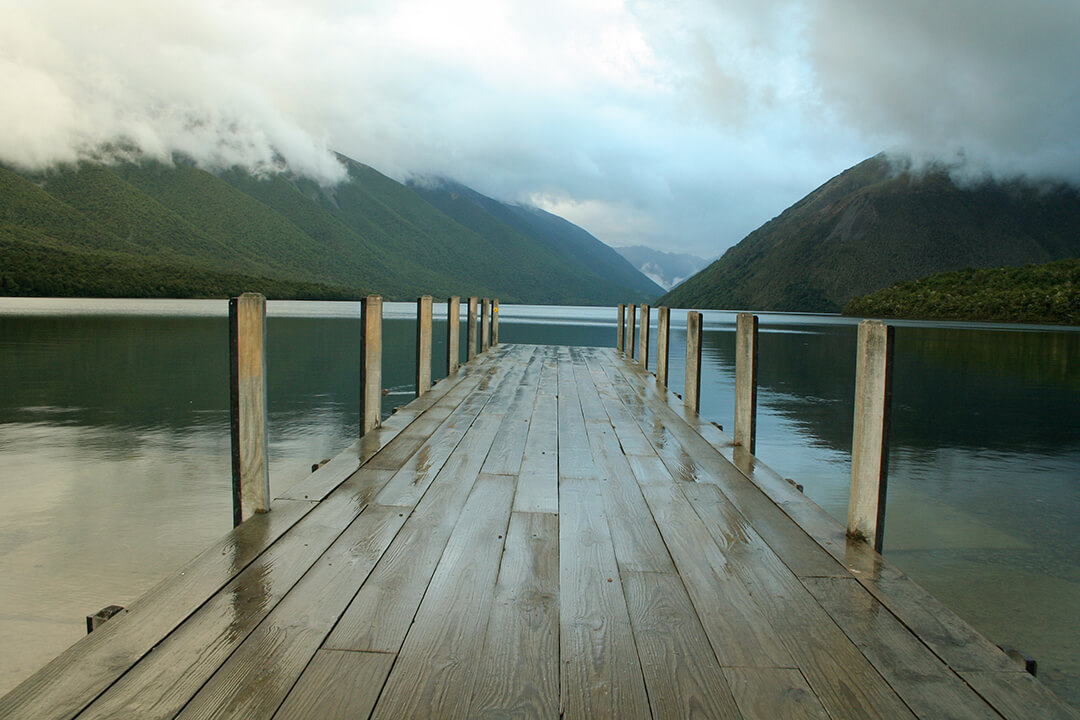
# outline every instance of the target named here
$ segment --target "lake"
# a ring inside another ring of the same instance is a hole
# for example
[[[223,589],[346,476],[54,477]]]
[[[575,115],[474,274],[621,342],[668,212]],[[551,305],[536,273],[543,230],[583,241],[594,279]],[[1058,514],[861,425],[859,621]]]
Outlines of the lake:
[[[60,300],[0,298],[0,633],[0,692],[5,692],[84,634],[84,617],[109,604],[127,604],[231,528],[227,303],[223,301]],[[1061,696],[1080,707],[1080,502],[1080,328],[897,321],[885,555],[996,643],[1016,646],[1039,660],[1039,676]],[[856,321],[834,316],[761,313],[757,455],[841,521],[846,519],[855,365]],[[359,423],[359,303],[270,302],[267,340],[271,488],[278,494],[355,440]],[[616,309],[501,305],[501,342],[614,346]],[[704,317],[702,414],[726,427],[732,422],[734,386],[734,313],[707,311]],[[415,305],[389,302],[384,308],[384,414],[412,399]],[[671,387],[681,393],[686,311],[672,311]],[[435,305],[434,378],[445,375],[445,305]]]

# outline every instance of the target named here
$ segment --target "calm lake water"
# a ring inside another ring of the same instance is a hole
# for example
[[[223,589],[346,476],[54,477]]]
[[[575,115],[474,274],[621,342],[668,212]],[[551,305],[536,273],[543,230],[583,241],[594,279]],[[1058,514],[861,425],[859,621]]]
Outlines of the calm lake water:
[[[0,647],[0,692],[5,692],[84,634],[84,617],[108,604],[128,604],[231,527],[228,403],[227,305],[224,301],[88,301],[0,298]],[[885,555],[995,642],[1019,647],[1039,660],[1039,676],[1061,696],[1080,707],[1080,418],[1080,328],[898,322]],[[760,314],[758,457],[804,486],[808,495],[841,521],[846,517],[855,361],[855,321],[831,316]],[[268,327],[271,488],[277,494],[308,473],[313,462],[334,456],[358,434],[359,305],[355,303],[270,302]],[[614,308],[501,306],[500,341],[614,346]],[[726,426],[733,415],[734,313],[705,312],[702,414]],[[389,303],[384,310],[384,413],[412,399],[414,305]],[[672,311],[671,388],[682,389],[685,313]],[[445,306],[436,305],[435,358],[445,357]]]

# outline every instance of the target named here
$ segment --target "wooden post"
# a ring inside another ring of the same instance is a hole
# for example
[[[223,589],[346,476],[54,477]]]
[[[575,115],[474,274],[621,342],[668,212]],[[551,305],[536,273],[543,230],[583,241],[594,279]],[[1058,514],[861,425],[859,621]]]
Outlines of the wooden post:
[[[696,413],[700,412],[700,371],[702,352],[702,313],[689,310],[687,318],[686,349],[686,361],[684,395],[684,405]]]
[[[852,468],[847,531],[848,536],[870,542],[879,553],[883,545],[887,478],[888,447],[892,388],[892,364],[894,345],[894,329],[878,320],[867,320],[859,323],[852,453]]]
[[[621,353],[624,352],[625,317],[625,305],[621,303],[617,305],[618,319],[616,333],[616,350]]]
[[[450,296],[447,302],[447,376],[453,375],[457,371],[460,361],[459,341],[460,331],[460,298],[456,296]]]
[[[662,306],[657,309],[657,350],[656,373],[657,381],[660,386],[666,388],[668,383],[669,338],[670,334],[670,312],[668,307]]]
[[[486,353],[490,347],[490,300],[484,297],[482,301],[481,320],[481,352]]]
[[[382,351],[381,327],[382,323],[382,297],[375,295],[370,295],[361,300],[361,378],[360,391],[361,419],[360,434],[363,435],[378,427],[381,421],[382,387],[381,369]]]
[[[432,296],[424,295],[417,299],[416,381],[416,395],[419,397],[431,389],[432,318]]]
[[[758,367],[758,317],[749,313],[738,313],[736,325],[736,350],[735,401],[733,435],[735,444],[743,447],[754,455],[756,448],[757,371]]]
[[[491,319],[491,345],[495,347],[498,343],[498,324],[499,302],[497,298],[492,300]]]
[[[635,341],[635,333],[637,309],[637,305],[631,304],[627,308],[627,329],[625,337],[626,347],[626,356],[631,359],[634,359]]]
[[[477,351],[477,309],[478,299],[471,296],[468,300],[467,346],[466,358],[468,362],[476,357]]]
[[[650,327],[650,308],[648,304],[642,303],[640,306],[640,326],[638,350],[638,357],[643,369],[648,370],[648,363]]]
[[[265,351],[266,309],[265,297],[259,294],[245,293],[229,300],[230,345],[230,385],[232,468],[233,520],[235,527],[256,513],[267,512],[270,508],[270,497],[267,452],[266,355]]]

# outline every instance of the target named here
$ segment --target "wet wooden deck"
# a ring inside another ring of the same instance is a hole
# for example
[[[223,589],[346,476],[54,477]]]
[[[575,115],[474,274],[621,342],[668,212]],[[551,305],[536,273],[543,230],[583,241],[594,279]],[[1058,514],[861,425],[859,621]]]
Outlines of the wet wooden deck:
[[[846,541],[842,527],[710,424],[689,413],[634,364],[605,349],[500,345],[463,368],[276,501],[271,513],[250,520],[0,700],[1,718],[463,718],[1028,718],[1079,717],[996,648],[865,545]]]

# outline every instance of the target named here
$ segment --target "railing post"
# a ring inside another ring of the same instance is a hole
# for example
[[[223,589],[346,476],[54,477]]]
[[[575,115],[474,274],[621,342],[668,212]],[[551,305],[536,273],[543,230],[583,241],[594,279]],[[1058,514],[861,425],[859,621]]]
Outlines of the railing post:
[[[634,303],[627,306],[627,329],[625,337],[626,347],[626,356],[631,359],[634,359],[635,341],[635,336],[637,307]]]
[[[417,328],[416,351],[416,394],[418,398],[431,389],[432,318],[432,296],[424,295],[417,299]]]
[[[467,344],[466,355],[467,362],[472,360],[476,357],[477,351],[477,323],[478,299],[471,296],[468,300]]]
[[[498,343],[498,330],[499,308],[499,302],[497,298],[492,300],[491,317],[491,345],[495,347]]]
[[[638,352],[639,361],[643,370],[648,370],[649,341],[650,337],[650,305],[643,303],[640,306],[640,326]]]
[[[459,366],[460,360],[459,342],[460,330],[460,298],[456,296],[449,296],[447,303],[447,376],[454,374]]]
[[[270,498],[267,453],[268,439],[267,430],[266,369],[265,334],[266,330],[266,302],[263,295],[251,293],[229,299],[230,349],[230,415],[232,458],[233,521],[235,526],[257,513],[270,511]]]
[[[687,318],[686,347],[686,363],[684,393],[684,405],[697,414],[700,410],[700,369],[702,353],[702,313],[689,310]]]
[[[758,317],[749,313],[738,313],[736,324],[736,364],[733,439],[735,444],[743,447],[751,454],[755,454],[756,446],[757,376],[758,364]]]
[[[481,352],[486,353],[490,347],[490,299],[484,297],[482,301],[481,322]]]
[[[625,315],[625,306],[622,302],[617,305],[618,319],[616,333],[616,350],[621,353],[624,352]]]
[[[670,312],[668,307],[662,306],[657,309],[657,350],[656,373],[657,381],[660,386],[666,388],[668,383],[669,339],[670,335]]]
[[[378,427],[381,421],[382,383],[381,375],[382,343],[381,333],[382,325],[382,297],[375,295],[369,295],[361,300],[361,376],[360,389],[361,419],[360,434],[363,435]]]
[[[864,540],[873,544],[876,551],[881,552],[883,544],[886,497],[889,430],[892,393],[892,363],[894,347],[894,329],[878,320],[867,320],[859,323],[852,453],[852,468],[847,533],[849,537]]]

